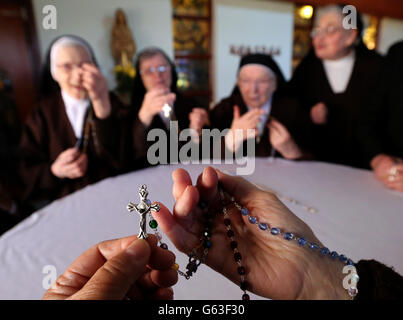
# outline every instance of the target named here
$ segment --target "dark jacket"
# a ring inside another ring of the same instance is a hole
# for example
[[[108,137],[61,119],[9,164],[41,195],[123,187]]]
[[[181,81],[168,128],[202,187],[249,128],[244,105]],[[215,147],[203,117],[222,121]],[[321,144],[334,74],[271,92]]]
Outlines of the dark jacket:
[[[311,159],[311,155],[306,151],[309,144],[308,120],[295,99],[287,97],[281,94],[274,93],[272,100],[271,112],[267,122],[273,117],[285,126],[301,149],[305,150],[303,159]],[[240,109],[241,115],[247,112],[248,109],[243,100],[239,90],[235,89],[231,96],[222,100],[210,111],[210,119],[212,128],[218,128],[219,130],[230,129],[233,119],[233,108],[236,104]],[[272,148],[269,139],[269,130],[266,122],[264,130],[259,142],[255,138],[255,156],[262,157],[270,156]],[[247,141],[244,141],[243,150],[245,155]],[[275,156],[281,156],[277,151]],[[222,145],[224,145],[224,139],[222,139]]]
[[[299,102],[308,115],[312,107],[321,101],[328,107],[328,114],[327,125],[316,125],[311,122],[311,127],[313,135],[312,146],[313,153],[319,160],[360,167],[367,167],[360,151],[358,136],[358,127],[361,120],[361,113],[366,111],[374,91],[377,87],[383,63],[383,58],[375,52],[370,51],[361,44],[356,50],[356,58],[351,77],[344,93],[334,93],[328,81],[322,61],[316,57],[313,50],[305,57],[295,71],[289,85],[290,92]]]
[[[63,151],[76,145],[77,139],[67,116],[63,100],[59,91],[44,98],[28,118],[24,126],[19,147],[21,162],[19,174],[24,185],[22,194],[19,196],[24,200],[53,200],[59,198],[109,176],[117,174],[120,166],[119,153],[121,149],[119,145],[119,124],[113,114],[105,120],[97,119],[94,113],[93,118],[87,114],[85,123],[93,119],[87,147],[88,164],[87,171],[83,177],[76,179],[61,179],[54,176],[50,169],[52,164]],[[117,111],[119,102],[115,96],[111,95],[112,109]]]
[[[147,129],[138,118],[138,114],[142,105],[145,95],[147,91],[143,83],[140,73],[140,60],[137,58],[135,66],[137,76],[135,77],[132,90],[130,106],[123,112],[125,115],[121,117],[126,123],[129,131],[125,134],[127,143],[126,149],[127,153],[126,159],[131,159],[128,163],[126,160],[126,170],[132,170],[142,168],[151,165],[150,160],[147,156],[149,148],[158,141],[147,141],[147,137],[149,132],[154,129],[162,129],[167,138],[167,144],[163,143],[168,152],[159,159],[165,163],[175,163],[178,161],[174,158],[179,158],[179,154],[173,154],[171,159],[171,148],[169,131],[162,120],[159,115],[155,115],[149,127]],[[163,54],[170,65],[171,75],[171,83],[170,92],[175,93],[176,97],[174,104],[174,114],[172,120],[178,121],[178,128],[179,132],[189,127],[189,115],[193,108],[200,107],[196,101],[191,98],[186,97],[179,92],[177,86],[177,78],[176,67],[169,57]],[[183,145],[187,142],[178,142],[178,152]],[[196,146],[199,150],[200,155],[201,144]]]
[[[364,111],[361,116],[363,120],[360,125],[359,136],[363,153],[367,164],[377,155],[383,153],[396,157],[403,158],[403,64],[403,42],[399,42],[392,46],[389,51],[385,61],[385,67],[382,74],[380,84],[376,92],[375,97]]]
[[[133,120],[132,131],[132,152],[134,152],[134,157],[138,168],[139,163],[149,165],[147,157],[147,152],[152,145],[158,141],[147,141],[147,136],[150,131],[154,129],[161,129],[167,137],[166,147],[168,152],[167,155],[167,163],[171,163],[171,154],[170,131],[162,120],[159,115],[155,115],[150,125],[146,128],[138,117],[138,112],[132,111],[128,118]],[[182,130],[189,128],[190,121],[189,120],[189,115],[194,107],[199,107],[197,103],[192,99],[184,96],[177,92],[176,93],[176,99],[174,104],[172,120],[177,122],[179,135]],[[180,149],[186,142],[182,141],[178,141],[178,153]],[[176,138],[172,135],[171,139]],[[197,146],[198,150],[201,146]]]

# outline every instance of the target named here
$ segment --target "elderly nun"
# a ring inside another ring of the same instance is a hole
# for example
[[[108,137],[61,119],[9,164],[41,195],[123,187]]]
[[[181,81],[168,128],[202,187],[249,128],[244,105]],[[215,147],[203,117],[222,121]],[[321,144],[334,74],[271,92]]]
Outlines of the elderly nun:
[[[295,99],[289,98],[285,95],[285,79],[278,65],[269,55],[257,53],[245,55],[241,60],[238,71],[237,82],[230,96],[220,101],[210,112],[211,127],[221,130],[229,129],[221,144],[222,154],[230,152],[236,155],[264,157],[277,156],[291,160],[310,159],[311,157],[307,147],[309,136],[307,129],[308,121]],[[248,149],[248,143],[254,143],[254,154],[249,154],[252,149]]]
[[[108,92],[107,82],[97,66],[94,54],[88,43],[79,37],[69,35],[60,37],[54,40],[47,53],[47,59],[44,65],[38,106],[34,109],[25,124],[20,143],[21,165],[19,173],[24,183],[21,198],[26,201],[33,201],[37,203],[47,202],[68,194],[85,186],[117,173],[119,168],[119,143],[116,143],[119,133],[118,119],[114,115],[115,110],[120,107],[116,97]]]
[[[364,113],[368,112],[368,106],[373,98],[372,94],[379,85],[380,74],[383,66],[383,58],[374,51],[368,50],[362,41],[363,22],[357,12],[356,26],[346,28],[345,23],[346,16],[341,5],[330,5],[319,8],[316,15],[312,35],[313,49],[301,62],[296,69],[290,82],[290,87],[293,94],[310,117],[311,128],[313,133],[312,146],[312,151],[318,160],[358,167],[368,167],[364,160],[360,150],[360,144],[358,138],[358,127]]]

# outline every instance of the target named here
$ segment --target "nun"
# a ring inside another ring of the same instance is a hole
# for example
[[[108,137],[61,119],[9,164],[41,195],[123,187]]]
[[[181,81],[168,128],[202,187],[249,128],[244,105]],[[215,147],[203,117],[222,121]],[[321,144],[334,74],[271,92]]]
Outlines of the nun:
[[[291,160],[310,159],[311,155],[306,146],[309,139],[309,134],[307,130],[307,120],[295,99],[289,98],[284,93],[285,79],[279,67],[269,54],[250,54],[243,57],[240,62],[236,84],[230,96],[222,100],[211,110],[209,115],[212,128],[218,128],[219,130],[230,129],[222,140],[222,155],[228,151],[234,153],[242,152],[244,156],[255,156],[259,157],[278,156]],[[255,154],[244,154],[249,142],[255,143]]]
[[[363,24],[359,14],[357,12],[357,25],[347,29],[342,25],[345,18],[342,5],[329,5],[318,9],[315,19],[312,34],[313,48],[297,67],[289,84],[290,92],[298,101],[310,118],[311,129],[313,133],[312,151],[318,160],[358,167],[368,167],[360,150],[358,138],[358,126],[361,118],[360,113],[365,112],[374,92],[378,85],[379,76],[382,68],[383,58],[375,52],[367,49],[361,39]]]
[[[33,109],[24,126],[19,147],[21,162],[19,174],[24,184],[21,197],[23,201],[29,201],[39,204],[48,202],[66,195],[85,186],[117,173],[119,169],[118,144],[118,120],[114,116],[114,112],[119,106],[119,102],[114,95],[109,94],[106,80],[98,68],[93,51],[85,40],[76,36],[68,35],[55,39],[48,50],[43,72],[38,106]]]
[[[362,149],[367,164],[369,164],[374,173],[375,177],[386,187],[403,193],[403,98],[402,94],[403,90],[403,40],[391,46],[385,60],[385,65],[381,77],[381,83],[376,92],[375,97],[368,106],[368,111],[361,115],[363,119],[360,123],[359,135]]]
[[[146,140],[148,135],[153,129],[161,130],[169,137],[171,133],[175,135],[185,129],[191,128],[196,136],[187,142],[197,143],[197,148],[201,148],[200,139],[203,127],[207,126],[208,120],[208,114],[205,108],[199,106],[197,102],[193,99],[185,96],[180,93],[177,87],[177,75],[174,64],[164,51],[157,47],[149,47],[144,49],[137,55],[135,64],[136,74],[132,91],[131,108],[128,117],[133,118],[133,148],[136,159],[144,159],[148,164],[150,160],[147,155],[149,149],[155,142]],[[168,138],[165,154],[160,153],[161,164],[171,163],[179,161],[175,154],[172,158],[173,151],[171,152]],[[173,121],[177,122],[173,128]]]

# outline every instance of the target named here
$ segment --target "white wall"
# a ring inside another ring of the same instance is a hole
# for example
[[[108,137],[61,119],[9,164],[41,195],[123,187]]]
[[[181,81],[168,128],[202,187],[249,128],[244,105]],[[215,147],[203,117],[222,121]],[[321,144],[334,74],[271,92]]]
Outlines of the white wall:
[[[94,50],[102,72],[107,78],[111,90],[115,85],[113,71],[114,63],[110,49],[110,37],[114,20],[115,10],[120,7],[124,10],[137,47],[137,52],[146,46],[155,45],[161,47],[172,59],[173,55],[172,9],[170,0],[66,0],[32,0],[36,19],[36,24],[42,56],[44,56],[51,41],[56,37],[63,34],[74,34],[82,37],[88,41]],[[42,21],[45,16],[42,12],[43,7],[50,4],[55,6],[57,10],[57,30],[45,30],[42,26]]]
[[[381,19],[380,28],[378,51],[383,54],[387,53],[388,50],[391,45],[398,41],[403,41],[403,20],[400,20],[388,18]]]
[[[213,43],[215,82],[214,85],[215,91],[214,102],[217,102],[231,93],[236,80],[236,75],[240,59],[240,56],[230,53],[231,46],[237,46],[244,45],[252,49],[265,47],[266,49],[277,48],[281,49],[281,54],[273,57],[279,65],[287,80],[291,76],[292,60],[293,27],[294,23],[293,8],[293,4],[287,3],[274,2],[251,0],[213,0],[214,11],[213,26]]]

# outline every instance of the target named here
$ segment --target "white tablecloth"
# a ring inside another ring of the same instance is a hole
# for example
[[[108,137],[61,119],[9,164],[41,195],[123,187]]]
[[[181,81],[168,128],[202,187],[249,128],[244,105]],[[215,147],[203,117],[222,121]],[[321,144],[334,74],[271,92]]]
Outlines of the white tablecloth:
[[[40,299],[45,291],[41,283],[47,275],[43,273],[43,268],[48,265],[55,266],[58,276],[80,254],[95,243],[105,240],[134,234],[138,232],[138,214],[128,214],[126,206],[129,201],[138,202],[138,187],[147,183],[151,201],[162,201],[169,209],[173,207],[172,185],[171,174],[175,168],[183,167],[189,171],[194,180],[206,165],[172,165],[151,168],[104,180],[57,201],[40,210],[0,237],[0,299]],[[403,195],[386,189],[374,178],[371,172],[347,167],[316,162],[293,162],[277,159],[272,164],[266,159],[257,159],[255,172],[246,178],[259,185],[265,186],[282,195],[294,198],[305,205],[315,207],[317,212],[309,212],[300,205],[285,202],[288,207],[311,227],[319,239],[332,250],[345,254],[355,261],[373,258],[395,268],[397,272],[403,274],[403,251],[401,247],[403,243]],[[241,290],[221,275],[202,265],[194,277],[188,280],[181,278],[175,288],[175,299],[241,299]],[[186,265],[187,257],[176,250],[165,235],[164,238],[172,251],[176,253],[178,262],[183,270]],[[216,165],[219,169],[235,174],[234,165]],[[260,298],[251,294],[252,299]]]

